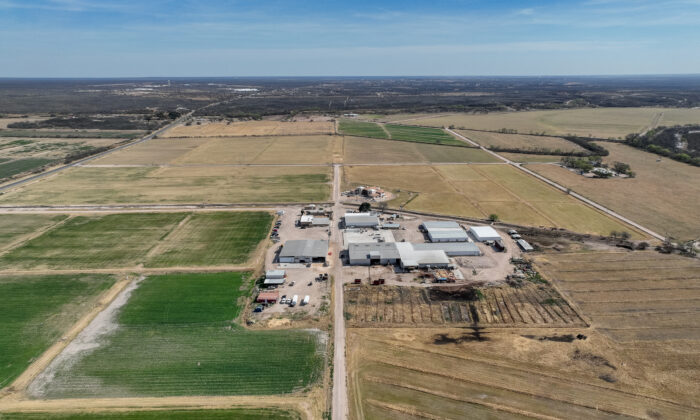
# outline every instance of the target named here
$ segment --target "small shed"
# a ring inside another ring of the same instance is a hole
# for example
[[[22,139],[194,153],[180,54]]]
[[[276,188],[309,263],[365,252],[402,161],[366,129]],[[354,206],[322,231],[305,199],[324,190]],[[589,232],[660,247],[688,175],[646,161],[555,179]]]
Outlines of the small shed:
[[[266,276],[264,276],[268,279],[283,279],[287,276],[285,270],[267,270],[266,272]]]
[[[534,251],[534,248],[526,241],[522,239],[518,239],[516,242],[521,249],[525,252],[529,252]]]
[[[256,300],[257,303],[275,303],[278,301],[279,297],[279,292],[277,291],[267,291],[263,292],[260,292],[257,297]]]
[[[311,222],[311,226],[319,227],[323,227],[331,225],[330,224],[330,219],[326,217],[313,217],[312,221]]]

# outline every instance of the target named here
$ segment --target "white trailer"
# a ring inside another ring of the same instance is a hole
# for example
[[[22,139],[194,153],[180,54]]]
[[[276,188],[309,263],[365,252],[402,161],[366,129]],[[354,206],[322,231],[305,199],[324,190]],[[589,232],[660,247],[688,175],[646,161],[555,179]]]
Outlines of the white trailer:
[[[294,295],[292,298],[290,305],[290,306],[295,307],[298,302],[298,295]]]
[[[308,295],[306,295],[302,301],[302,305],[307,305],[310,301],[310,296]]]

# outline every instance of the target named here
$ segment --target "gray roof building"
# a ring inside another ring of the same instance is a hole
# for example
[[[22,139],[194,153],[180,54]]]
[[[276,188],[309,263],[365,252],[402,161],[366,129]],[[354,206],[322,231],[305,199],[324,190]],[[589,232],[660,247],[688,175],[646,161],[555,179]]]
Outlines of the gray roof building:
[[[283,263],[290,263],[294,262],[298,263],[319,262],[325,262],[328,251],[328,240],[289,240],[284,245],[279,255],[279,261]]]
[[[475,243],[471,242],[443,242],[441,243],[414,243],[412,247],[416,250],[439,250],[444,251],[447,256],[479,256],[483,254]]]
[[[431,242],[466,242],[470,240],[465,230],[461,228],[458,223],[450,221],[427,221],[429,222],[424,222],[422,226],[427,233],[428,237]]]

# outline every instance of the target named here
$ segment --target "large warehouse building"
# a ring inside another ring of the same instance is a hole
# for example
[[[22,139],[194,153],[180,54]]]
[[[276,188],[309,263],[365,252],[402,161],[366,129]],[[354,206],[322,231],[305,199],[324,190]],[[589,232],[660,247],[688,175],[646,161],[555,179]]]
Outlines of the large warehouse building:
[[[328,240],[289,240],[284,245],[279,255],[279,263],[309,263],[316,262],[325,263],[329,245]]]
[[[470,233],[474,236],[475,240],[480,242],[501,240],[502,239],[495,229],[489,226],[474,226],[470,228]]]
[[[375,243],[350,243],[348,249],[349,265],[398,265],[404,268],[422,268],[426,267],[437,268],[444,268],[450,264],[448,256],[477,256],[482,254],[475,243],[422,243],[390,242],[384,243],[379,242]]]
[[[361,227],[370,228],[375,228],[379,226],[379,218],[368,213],[346,213],[344,217],[345,223],[345,228],[357,228]]]
[[[423,230],[427,233],[428,237],[431,242],[466,242],[470,240],[465,230],[461,228],[458,223],[450,221],[429,221],[423,223],[422,226]]]

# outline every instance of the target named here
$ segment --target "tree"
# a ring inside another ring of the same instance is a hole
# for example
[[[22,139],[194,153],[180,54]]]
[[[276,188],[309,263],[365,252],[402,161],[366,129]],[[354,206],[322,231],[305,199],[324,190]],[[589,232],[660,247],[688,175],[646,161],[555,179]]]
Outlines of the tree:
[[[371,206],[370,203],[366,202],[363,202],[359,207],[359,211],[365,213],[363,212],[368,212],[371,210]]]
[[[489,215],[489,219],[491,222],[495,222],[499,220],[499,218],[497,214],[491,214]]]
[[[630,233],[626,231],[622,231],[620,234],[620,238],[624,240],[629,240],[631,236],[631,234]]]

